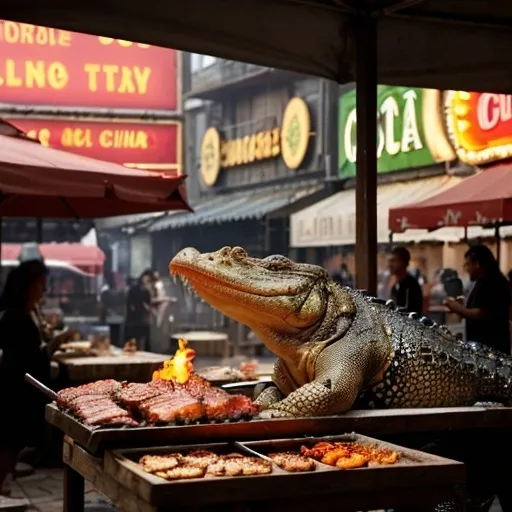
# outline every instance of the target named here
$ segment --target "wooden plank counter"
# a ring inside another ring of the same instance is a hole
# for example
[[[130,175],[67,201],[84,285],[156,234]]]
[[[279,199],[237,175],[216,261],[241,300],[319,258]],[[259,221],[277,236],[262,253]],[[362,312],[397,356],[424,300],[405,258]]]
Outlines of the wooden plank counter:
[[[471,407],[428,409],[403,409],[360,411],[351,411],[344,415],[312,418],[258,420],[230,423],[206,424],[183,426],[169,426],[126,428],[109,428],[93,429],[81,423],[71,416],[61,411],[53,403],[46,406],[46,420],[51,424],[86,448],[92,453],[97,454],[104,450],[122,447],[136,447],[198,442],[225,441],[232,439],[247,440],[283,438],[302,435],[323,435],[353,432],[377,437],[424,433],[462,432],[469,429],[487,432],[512,429],[512,408],[493,408]]]
[[[70,383],[82,383],[111,378],[122,381],[145,382],[151,380],[153,372],[159,368],[171,356],[140,351],[133,354],[127,354],[112,347],[113,355],[101,356],[85,356],[69,355],[65,353],[56,353],[53,358],[59,365],[59,369]]]

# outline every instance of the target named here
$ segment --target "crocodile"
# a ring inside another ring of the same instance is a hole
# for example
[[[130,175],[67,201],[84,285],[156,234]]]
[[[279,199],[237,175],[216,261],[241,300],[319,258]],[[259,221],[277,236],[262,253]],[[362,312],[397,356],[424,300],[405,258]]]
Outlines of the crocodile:
[[[261,259],[251,257],[240,247],[225,247],[216,252],[201,253],[191,247],[181,250],[169,264],[170,274],[178,276],[206,302],[227,316],[249,327],[278,358],[274,369],[273,386],[266,388],[256,400],[263,408],[262,417],[297,417],[341,414],[353,408],[422,408],[468,406],[480,403],[511,404],[512,359],[481,344],[461,341],[444,326],[437,325],[427,318],[398,308],[392,301],[385,301],[369,296],[364,291],[347,288],[333,282],[323,268],[313,265],[294,262],[284,256],[274,255]]]

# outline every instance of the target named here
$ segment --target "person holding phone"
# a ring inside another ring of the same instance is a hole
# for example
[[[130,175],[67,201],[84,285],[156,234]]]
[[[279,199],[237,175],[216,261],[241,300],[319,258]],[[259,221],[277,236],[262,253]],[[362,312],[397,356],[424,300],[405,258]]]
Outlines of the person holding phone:
[[[510,355],[511,351],[509,316],[510,317],[511,296],[508,280],[500,270],[498,262],[489,248],[481,244],[472,246],[465,254],[464,267],[474,284],[464,305],[462,297],[448,297],[444,302],[447,308],[464,318],[466,322],[466,341],[479,342],[504,353]]]

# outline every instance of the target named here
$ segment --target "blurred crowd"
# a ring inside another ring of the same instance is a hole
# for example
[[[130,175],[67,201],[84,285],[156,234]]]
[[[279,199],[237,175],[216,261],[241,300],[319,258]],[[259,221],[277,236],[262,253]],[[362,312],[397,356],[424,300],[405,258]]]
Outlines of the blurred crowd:
[[[135,340],[139,350],[151,350],[151,325],[161,326],[168,315],[168,307],[172,299],[166,295],[163,282],[158,272],[151,269],[145,269],[137,279],[130,278],[127,282],[126,290],[120,292],[111,284],[111,279],[107,275],[100,296],[100,324],[111,324],[110,318],[122,307],[124,332],[121,338],[126,341]],[[119,334],[113,337],[119,339]]]
[[[506,353],[510,353],[511,342],[510,333],[512,285],[512,269],[506,278],[499,268],[498,263],[491,250],[485,245],[478,244],[468,248],[464,258],[464,268],[466,275],[463,279],[454,268],[442,268],[436,272],[433,280],[429,282],[419,270],[410,266],[411,256],[407,248],[400,246],[393,248],[389,253],[387,270],[379,275],[378,296],[384,300],[392,300],[398,306],[410,312],[429,317],[434,322],[440,324],[448,324],[455,332],[459,326],[464,339],[480,342]],[[338,270],[331,275],[334,280],[344,286],[354,286],[354,278],[344,262]]]

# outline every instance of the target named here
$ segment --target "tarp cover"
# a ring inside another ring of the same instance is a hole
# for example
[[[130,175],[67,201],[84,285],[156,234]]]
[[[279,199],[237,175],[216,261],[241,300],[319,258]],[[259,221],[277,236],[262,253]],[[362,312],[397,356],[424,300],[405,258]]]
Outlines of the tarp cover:
[[[466,179],[446,190],[419,202],[391,209],[389,213],[389,229],[394,232],[401,232],[407,229],[435,229],[447,226],[485,226],[503,223],[512,223],[512,164],[505,164],[490,168]]]
[[[354,80],[355,39],[354,34],[356,9],[371,8],[378,20],[378,64],[379,83],[447,89],[506,92],[512,92],[512,1],[504,0],[381,0],[190,0],[175,2],[164,0],[89,0],[85,2],[66,2],[59,0],[1,0],[0,5],[0,18],[141,42],[317,75],[344,82]]]
[[[0,134],[0,217],[94,218],[127,214],[181,209],[191,210],[186,201],[184,182],[185,176],[170,175],[128,168],[123,166],[88,158],[43,146],[37,142],[18,136]]]

